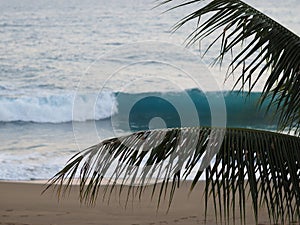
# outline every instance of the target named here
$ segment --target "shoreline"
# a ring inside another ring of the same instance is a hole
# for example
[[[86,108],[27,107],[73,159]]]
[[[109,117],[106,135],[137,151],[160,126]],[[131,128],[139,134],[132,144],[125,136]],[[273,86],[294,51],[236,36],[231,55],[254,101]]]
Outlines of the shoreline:
[[[57,196],[50,190],[41,196],[41,192],[46,188],[44,184],[33,182],[22,182],[0,181],[0,225],[85,225],[89,224],[108,225],[123,225],[127,224],[132,225],[153,225],[172,224],[181,225],[198,224],[205,225],[203,191],[205,186],[203,182],[199,182],[192,193],[189,195],[190,182],[182,183],[180,188],[176,190],[171,206],[168,211],[168,199],[162,200],[158,209],[157,208],[158,197],[156,192],[152,200],[151,199],[152,188],[151,185],[145,189],[141,201],[136,196],[134,199],[130,198],[126,207],[127,187],[124,188],[123,193],[119,197],[118,186],[111,194],[109,204],[107,197],[103,202],[100,194],[95,207],[88,206],[80,203],[78,197],[78,186],[75,185],[68,196],[58,201]],[[206,225],[216,225],[213,203],[209,201]],[[250,202],[248,200],[247,205],[247,220],[249,225],[255,224],[255,222]],[[260,214],[259,224],[270,224],[268,218],[267,214],[260,210]],[[236,213],[236,225],[241,221]]]

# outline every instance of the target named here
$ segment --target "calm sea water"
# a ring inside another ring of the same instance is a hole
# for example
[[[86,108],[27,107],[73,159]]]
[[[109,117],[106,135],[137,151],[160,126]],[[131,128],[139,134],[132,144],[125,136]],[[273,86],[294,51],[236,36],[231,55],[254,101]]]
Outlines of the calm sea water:
[[[74,153],[108,137],[119,136],[139,130],[154,128],[200,125],[212,125],[211,102],[221,109],[215,116],[219,118],[224,110],[227,112],[226,125],[235,126],[275,129],[271,118],[265,118],[263,113],[256,111],[255,103],[260,93],[254,93],[246,103],[244,98],[233,93],[227,94],[234,81],[229,79],[224,85],[224,73],[208,66],[219,49],[213,49],[201,61],[197,46],[185,50],[184,43],[186,37],[196,25],[191,23],[175,33],[170,34],[170,28],[192,8],[162,14],[166,7],[151,9],[158,4],[151,0],[114,0],[110,1],[98,0],[79,1],[17,0],[8,1],[0,0],[0,138],[1,142],[0,153],[0,179],[18,180],[47,179],[54,175]],[[277,1],[249,1],[300,35],[299,0]]]

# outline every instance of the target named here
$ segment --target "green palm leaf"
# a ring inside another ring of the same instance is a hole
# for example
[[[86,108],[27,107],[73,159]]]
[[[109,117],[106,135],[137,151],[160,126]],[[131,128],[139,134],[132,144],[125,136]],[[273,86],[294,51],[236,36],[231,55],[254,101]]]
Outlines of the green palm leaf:
[[[130,187],[127,194],[129,196],[135,186],[135,195],[141,198],[144,189],[148,184],[161,182],[161,187],[153,185],[153,193],[158,190],[160,198],[168,193],[170,205],[177,186],[188,176],[193,179],[191,190],[192,190],[202,174],[206,174],[205,202],[207,202],[210,196],[213,197],[217,215],[220,215],[220,219],[228,219],[238,208],[240,212],[241,223],[245,218],[245,206],[248,193],[253,205],[255,218],[257,219],[260,206],[266,204],[271,220],[275,223],[299,219],[300,211],[300,139],[293,136],[263,131],[243,129],[215,129],[196,127],[194,128],[184,128],[161,130],[145,131],[118,138],[113,138],[93,146],[79,153],[71,159],[65,167],[51,179],[50,185],[56,185],[58,193],[63,194],[70,188],[73,180],[79,171],[80,183],[80,200],[88,204],[94,204],[97,197],[99,187],[104,177],[109,177],[109,185],[105,191],[110,194],[119,180],[121,180],[121,195],[123,186],[128,183]],[[113,170],[112,174],[109,170]]]
[[[244,90],[247,86],[250,92],[255,85],[261,81],[263,76],[267,77],[264,87],[262,97],[262,102],[267,99],[271,99],[270,104],[274,104],[278,107],[276,113],[280,115],[279,126],[282,129],[288,128],[290,130],[295,127],[297,131],[300,123],[300,87],[299,83],[300,77],[300,37],[295,34],[272,19],[240,0],[211,0],[206,4],[187,16],[178,23],[174,28],[177,29],[189,22],[194,20],[198,21],[198,26],[188,37],[188,44],[193,44],[205,38],[212,38],[214,33],[217,34],[217,38],[210,41],[210,48],[215,45],[220,44],[220,53],[215,62],[222,63],[223,59],[229,54],[232,58],[228,68],[228,76],[234,72],[239,75],[235,85],[240,87],[240,90]],[[195,7],[199,8],[198,2],[206,2],[202,0],[190,0],[176,6],[171,9],[194,4]],[[175,1],[170,0],[168,1],[163,1],[162,4]]]

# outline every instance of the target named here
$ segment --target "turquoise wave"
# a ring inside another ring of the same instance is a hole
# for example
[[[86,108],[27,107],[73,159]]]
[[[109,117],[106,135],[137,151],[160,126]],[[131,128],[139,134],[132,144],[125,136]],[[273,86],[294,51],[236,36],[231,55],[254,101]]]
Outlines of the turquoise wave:
[[[212,112],[210,104],[216,104],[210,102],[206,94],[197,89],[191,89],[181,92],[155,93],[140,93],[136,94],[128,93],[116,93],[116,98],[118,106],[118,113],[114,115],[112,121],[114,125],[123,130],[130,129],[130,131],[146,130],[151,128],[197,126],[197,125],[208,126],[212,126]],[[275,109],[271,108],[266,114],[267,105],[267,101],[260,108],[258,104],[261,94],[260,92],[255,92],[248,95],[234,91],[230,92],[210,92],[209,96],[215,96],[215,99],[224,97],[227,127],[261,128],[274,130],[276,126],[278,119],[275,115]],[[156,123],[158,127],[150,127],[151,121],[155,118],[159,118],[160,123]],[[218,110],[217,106],[217,112],[214,112],[214,116],[222,116],[224,109]],[[195,114],[199,123],[195,123]],[[183,121],[182,118],[190,118]]]
[[[143,130],[159,128],[168,128],[194,126],[212,126],[212,115],[218,118],[225,118],[226,127],[240,127],[253,128],[276,129],[277,119],[273,108],[266,114],[267,102],[259,109],[258,104],[261,94],[258,92],[252,93],[248,96],[240,94],[236,91],[230,92],[214,92],[204,93],[197,89],[190,89],[176,92],[156,92],[134,93],[113,92],[93,93],[76,96],[76,101],[73,102],[74,96],[70,94],[44,96],[24,97],[8,97],[0,96],[0,103],[2,106],[0,113],[0,122],[21,122],[48,123],[66,123],[74,121],[81,121],[79,122],[91,121],[110,120],[114,128],[129,132]],[[221,99],[224,99],[224,108],[222,108]]]

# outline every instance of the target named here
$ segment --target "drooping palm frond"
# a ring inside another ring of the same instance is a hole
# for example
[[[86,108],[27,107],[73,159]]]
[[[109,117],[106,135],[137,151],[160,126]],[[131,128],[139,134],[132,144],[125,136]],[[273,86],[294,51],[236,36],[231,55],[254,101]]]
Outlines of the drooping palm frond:
[[[277,133],[263,131],[243,129],[216,129],[196,127],[137,132],[128,136],[106,140],[83,151],[74,156],[62,170],[53,177],[48,188],[55,185],[59,194],[66,192],[70,187],[74,178],[79,174],[80,190],[80,199],[89,204],[95,203],[101,183],[104,177],[109,177],[110,185],[106,190],[107,194],[113,190],[120,179],[121,183],[121,192],[124,184],[130,185],[127,195],[131,194],[135,184],[135,195],[141,198],[146,184],[161,182],[161,186],[153,185],[153,193],[158,191],[160,197],[168,192],[170,205],[176,188],[182,180],[188,177],[193,180],[191,190],[199,180],[201,175],[206,174],[205,202],[211,197],[214,199],[215,210],[220,219],[228,219],[235,216],[234,212],[238,209],[242,224],[245,219],[245,206],[248,195],[253,205],[255,218],[258,217],[260,206],[265,203],[272,221],[277,224],[278,222],[299,220],[300,212],[300,139],[296,137]]]
[[[299,83],[300,77],[300,37],[264,14],[240,0],[208,0],[206,5],[200,7],[197,3],[207,1],[201,0],[189,0],[172,7],[172,9],[189,5],[199,8],[181,20],[175,27],[176,30],[189,22],[195,20],[198,22],[197,28],[188,36],[189,44],[193,44],[206,38],[211,38],[216,34],[217,38],[210,41],[209,48],[220,43],[220,53],[215,62],[222,63],[223,59],[228,55],[232,57],[229,65],[228,76],[234,72],[239,75],[235,85],[241,88],[242,91],[247,85],[250,92],[256,84],[262,82],[262,77],[266,76],[262,97],[262,102],[268,98],[271,104],[277,105],[277,112],[280,116],[279,125],[281,129],[290,129],[294,128],[299,129],[300,119],[300,87]],[[177,2],[174,0],[168,0],[161,3]]]

